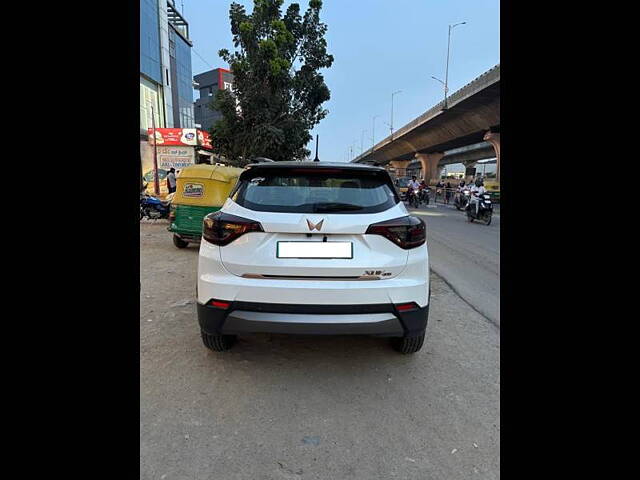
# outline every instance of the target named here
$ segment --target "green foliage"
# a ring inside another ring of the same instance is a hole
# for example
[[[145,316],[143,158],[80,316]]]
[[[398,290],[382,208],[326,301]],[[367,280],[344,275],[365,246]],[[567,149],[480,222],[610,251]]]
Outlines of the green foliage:
[[[225,49],[219,50],[219,56],[228,63],[234,74],[234,94],[222,89],[216,93],[212,106],[222,114],[222,118],[214,125],[211,133],[215,151],[237,165],[242,165],[252,158],[262,156],[278,161],[306,158],[310,152],[304,147],[312,138],[308,132],[329,113],[322,106],[331,96],[320,70],[332,66],[333,57],[327,53],[327,44],[324,36],[328,28],[320,20],[321,0],[311,0],[303,17],[300,13],[300,7],[296,2],[290,5],[283,16],[281,10],[283,0],[255,0],[252,14],[247,14],[244,7],[236,2],[231,4],[229,13],[234,46],[236,51],[232,53]]]

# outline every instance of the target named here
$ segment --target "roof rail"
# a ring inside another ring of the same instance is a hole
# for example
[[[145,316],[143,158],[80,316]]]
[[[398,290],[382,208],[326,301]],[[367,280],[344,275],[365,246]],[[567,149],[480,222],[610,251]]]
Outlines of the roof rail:
[[[274,160],[264,157],[258,157],[254,159],[253,158],[252,163],[261,163],[270,162],[274,162]]]

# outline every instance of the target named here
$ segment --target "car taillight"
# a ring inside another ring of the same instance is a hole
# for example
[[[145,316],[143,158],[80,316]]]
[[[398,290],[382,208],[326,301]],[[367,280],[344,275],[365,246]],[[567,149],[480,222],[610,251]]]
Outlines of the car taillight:
[[[411,249],[423,245],[426,241],[426,225],[423,220],[414,216],[406,216],[373,224],[368,227],[366,234],[371,234],[382,235],[403,249]]]
[[[256,221],[218,211],[206,216],[203,221],[203,238],[210,243],[221,246],[227,245],[239,237],[250,232],[264,232],[262,225]]]

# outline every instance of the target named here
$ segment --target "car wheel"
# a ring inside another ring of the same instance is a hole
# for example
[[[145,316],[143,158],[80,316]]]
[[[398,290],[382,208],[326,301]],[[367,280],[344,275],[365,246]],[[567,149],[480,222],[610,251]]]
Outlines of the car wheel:
[[[237,339],[236,335],[211,335],[201,330],[201,336],[204,344],[209,350],[220,352],[228,350],[234,345]]]
[[[401,353],[407,354],[414,353],[418,352],[422,347],[424,343],[425,337],[425,333],[420,334],[422,335],[405,337],[393,339],[393,346],[395,350]]]
[[[181,239],[181,238],[174,234],[173,238],[173,242],[176,247],[182,249],[182,248],[186,248],[188,246],[188,242],[185,241]]]

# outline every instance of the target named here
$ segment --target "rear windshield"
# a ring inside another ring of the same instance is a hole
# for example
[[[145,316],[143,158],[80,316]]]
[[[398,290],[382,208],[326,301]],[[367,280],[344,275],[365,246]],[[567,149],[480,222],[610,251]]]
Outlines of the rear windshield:
[[[325,212],[346,214],[373,213],[387,210],[400,202],[387,172],[311,168],[307,169],[253,169],[243,172],[231,196],[234,201],[245,208],[260,211],[299,213],[318,213]]]

